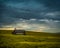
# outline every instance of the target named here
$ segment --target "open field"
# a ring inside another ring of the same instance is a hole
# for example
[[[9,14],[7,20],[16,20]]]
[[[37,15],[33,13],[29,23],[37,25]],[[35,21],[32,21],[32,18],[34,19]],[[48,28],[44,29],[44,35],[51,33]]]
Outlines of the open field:
[[[11,30],[5,31],[7,30],[0,30],[0,48],[60,48],[60,34],[46,33],[38,32],[34,32],[26,31],[26,35],[16,35],[12,34],[12,31]]]

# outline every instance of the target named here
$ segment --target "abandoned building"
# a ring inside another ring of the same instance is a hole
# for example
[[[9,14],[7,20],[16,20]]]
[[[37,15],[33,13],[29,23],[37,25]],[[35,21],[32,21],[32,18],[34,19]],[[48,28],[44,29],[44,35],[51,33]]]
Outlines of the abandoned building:
[[[25,30],[16,30],[16,29],[11,33],[14,34],[19,34],[26,35]]]

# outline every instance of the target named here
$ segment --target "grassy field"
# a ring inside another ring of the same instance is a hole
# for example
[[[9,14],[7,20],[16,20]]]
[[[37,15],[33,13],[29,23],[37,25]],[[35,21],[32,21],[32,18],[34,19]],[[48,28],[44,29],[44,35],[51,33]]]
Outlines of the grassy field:
[[[12,34],[12,31],[11,30],[5,31],[7,30],[2,31],[4,30],[0,30],[0,48],[60,48],[60,34],[47,33],[37,32],[26,31],[26,35],[16,35]]]

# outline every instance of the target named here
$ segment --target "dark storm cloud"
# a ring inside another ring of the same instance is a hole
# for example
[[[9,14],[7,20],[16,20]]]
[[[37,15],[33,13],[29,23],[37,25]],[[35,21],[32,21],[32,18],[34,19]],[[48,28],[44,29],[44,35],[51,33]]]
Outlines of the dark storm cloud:
[[[60,11],[60,0],[36,0],[37,2],[45,4],[45,6],[46,6],[52,9]]]
[[[57,18],[54,17],[47,16],[48,17],[44,16],[47,12],[54,12],[54,10],[58,11],[60,9],[60,6],[59,5],[60,5],[59,0],[4,0],[2,1],[3,3],[1,3],[1,5],[2,7],[1,8],[4,8],[4,9],[1,10],[1,13],[4,14],[5,13],[5,14],[8,14],[11,15],[12,17],[17,17],[17,18],[25,18],[25,19],[30,19],[30,18],[37,18],[37,19],[41,19],[41,18],[48,18],[48,19],[60,19],[58,15]],[[42,12],[44,13],[44,15],[41,15]],[[5,8],[8,8],[8,9],[5,9]],[[4,12],[4,9],[5,9],[5,12]],[[37,12],[40,14],[37,14]],[[5,2],[6,4],[4,4]],[[2,13],[3,11],[4,13]],[[48,7],[46,8],[46,7]],[[14,9],[16,9],[14,10]],[[5,15],[5,16],[7,16]],[[37,2],[36,2],[37,1]],[[7,6],[7,7],[6,7]],[[12,8],[13,8],[13,9]],[[6,12],[6,13],[5,12]],[[27,13],[28,12],[28,13]]]
[[[25,22],[24,24],[26,24],[27,23],[27,25],[26,26],[28,25],[31,26],[32,24],[37,24],[36,28],[37,28],[37,26],[39,27],[40,25],[39,24],[43,24],[45,26],[46,25],[46,26],[49,26],[50,28],[56,28],[57,29],[60,28],[60,0],[0,0],[0,27],[1,27],[5,25],[7,26],[7,25],[12,25],[16,23],[16,24],[22,24],[22,22]],[[19,20],[22,19],[23,21]],[[26,20],[29,20],[26,22]],[[33,19],[32,21],[31,19]],[[35,19],[35,21],[33,21]],[[28,24],[31,24],[31,25]],[[25,19],[25,21],[24,20]],[[18,22],[18,21],[20,21]],[[45,20],[46,19],[46,20]],[[40,21],[39,20],[40,20]],[[18,22],[18,23],[17,22]],[[20,22],[20,23],[19,23]],[[34,27],[33,28],[34,28]]]
[[[15,22],[17,20],[17,17],[19,20],[20,18],[24,18],[24,19],[37,18],[38,19],[38,18],[42,18],[42,17],[39,17],[39,15],[37,13],[34,13],[35,11],[34,9],[40,8],[38,6],[39,4],[36,5],[36,2],[33,2],[31,1],[30,3],[29,1],[26,0],[1,0],[0,2],[2,3],[0,3],[0,11],[1,13],[0,13],[0,23],[2,22],[2,23],[5,23],[6,24],[6,23],[9,24]],[[28,1],[29,3],[27,3]],[[26,4],[25,6],[24,4]],[[30,8],[30,6],[32,7]],[[37,6],[37,8],[35,6]],[[23,2],[21,3],[21,2]],[[18,3],[20,3],[18,4]],[[26,4],[27,3],[27,4]],[[28,5],[27,4],[28,4]],[[25,8],[24,8],[25,7]],[[31,10],[32,9],[32,10]],[[37,10],[36,11],[37,11]]]
[[[5,2],[0,1],[0,20],[1,18],[2,20],[2,16],[1,16],[3,12],[4,9],[1,8],[5,8],[4,3]],[[1,20],[0,21],[1,23]]]

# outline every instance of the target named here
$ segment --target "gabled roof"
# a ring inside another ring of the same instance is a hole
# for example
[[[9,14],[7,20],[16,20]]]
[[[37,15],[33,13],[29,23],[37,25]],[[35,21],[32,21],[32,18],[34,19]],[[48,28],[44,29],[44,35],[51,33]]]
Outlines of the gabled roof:
[[[26,31],[23,30],[15,30],[14,32],[22,33]]]

